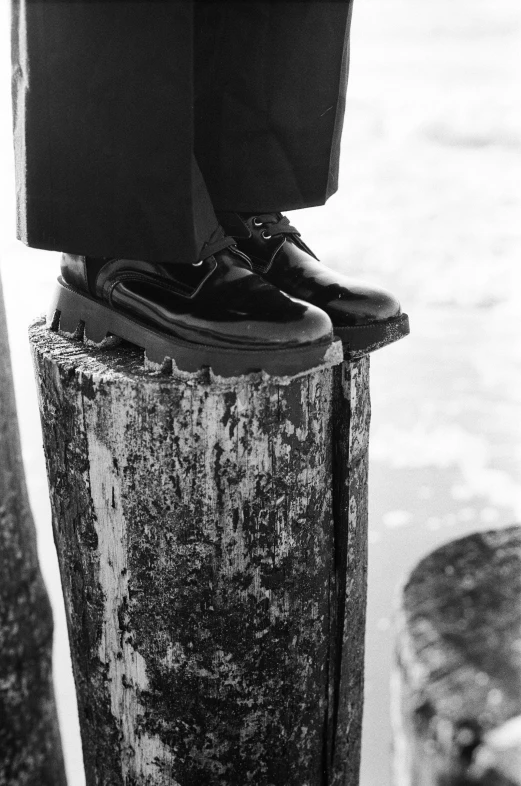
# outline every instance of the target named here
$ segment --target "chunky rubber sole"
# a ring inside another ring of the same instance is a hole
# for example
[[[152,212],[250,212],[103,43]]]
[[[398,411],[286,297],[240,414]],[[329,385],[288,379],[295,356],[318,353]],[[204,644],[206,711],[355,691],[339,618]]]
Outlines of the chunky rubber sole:
[[[108,335],[123,339],[145,350],[147,360],[162,366],[171,359],[177,370],[190,373],[198,371],[204,367],[210,367],[215,375],[226,377],[242,375],[262,371],[270,375],[287,376],[310,370],[330,361],[332,339],[298,347],[246,349],[239,347],[223,347],[189,341],[160,332],[135,318],[118,311],[88,295],[75,290],[59,279],[47,316],[47,324],[49,328],[73,338],[84,338],[97,345],[102,344]]]
[[[394,319],[365,325],[342,327],[334,327],[334,335],[342,341],[345,356],[349,358],[359,357],[379,349],[404,337],[410,333],[408,314],[403,314]]]

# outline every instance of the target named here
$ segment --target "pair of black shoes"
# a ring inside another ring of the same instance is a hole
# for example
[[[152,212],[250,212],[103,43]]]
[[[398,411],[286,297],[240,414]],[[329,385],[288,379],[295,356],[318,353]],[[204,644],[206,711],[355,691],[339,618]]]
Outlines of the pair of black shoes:
[[[233,376],[261,370],[274,375],[292,375],[318,366],[325,360],[335,335],[342,340],[345,355],[353,357],[368,353],[409,333],[408,319],[393,296],[383,290],[356,283],[322,265],[301,239],[297,230],[279,213],[256,215],[225,213],[218,215],[225,232],[216,252],[196,264],[163,264],[118,258],[102,259],[62,254],[62,275],[49,314],[50,326],[76,336],[81,325],[86,338],[98,344],[111,334],[144,348],[148,359],[161,365],[169,358],[179,371],[194,372],[208,365],[216,375]]]

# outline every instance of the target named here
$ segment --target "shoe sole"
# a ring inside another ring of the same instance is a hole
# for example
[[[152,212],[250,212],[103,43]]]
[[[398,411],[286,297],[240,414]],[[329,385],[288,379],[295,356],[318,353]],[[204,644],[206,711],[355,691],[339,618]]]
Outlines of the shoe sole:
[[[408,314],[403,314],[394,319],[358,326],[334,327],[334,335],[342,341],[345,356],[352,359],[373,352],[406,336],[410,331]]]
[[[332,365],[332,336],[328,341],[297,347],[246,349],[239,347],[222,347],[189,341],[157,331],[141,321],[115,310],[86,294],[73,289],[60,278],[47,317],[47,327],[72,339],[84,339],[98,346],[102,345],[109,335],[128,341],[145,351],[146,360],[168,371],[169,361],[181,372],[195,373],[206,367],[210,367],[215,375],[225,377],[238,376],[263,371],[270,375],[290,376],[307,371],[324,364]],[[341,362],[341,356],[335,360]]]

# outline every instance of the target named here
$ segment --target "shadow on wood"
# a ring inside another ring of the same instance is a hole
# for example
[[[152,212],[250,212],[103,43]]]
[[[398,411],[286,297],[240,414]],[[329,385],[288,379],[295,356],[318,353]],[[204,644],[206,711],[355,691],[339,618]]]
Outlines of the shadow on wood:
[[[52,638],[53,626],[51,609],[38,564],[35,529],[29,505],[22,462],[2,290],[0,281],[0,592],[0,786],[65,786],[65,776],[52,681]]]
[[[516,527],[476,534],[445,544],[418,564],[404,587],[398,619],[397,662],[393,680],[394,762],[394,786],[519,786],[521,782],[521,527]]]
[[[367,358],[342,365],[338,347],[326,365],[288,380],[258,375],[223,381],[202,373],[180,378],[146,370],[139,350],[123,346],[100,351],[47,330],[41,321],[32,327],[31,340],[37,376],[56,542],[66,603],[88,785],[101,784],[204,786],[357,786],[360,752],[366,588],[367,455],[370,411]]]

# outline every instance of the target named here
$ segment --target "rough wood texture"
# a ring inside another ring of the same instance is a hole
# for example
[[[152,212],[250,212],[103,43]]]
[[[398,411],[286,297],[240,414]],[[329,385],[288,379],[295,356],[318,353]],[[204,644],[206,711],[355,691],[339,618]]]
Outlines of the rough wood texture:
[[[268,379],[260,375],[226,381],[195,375],[182,379],[144,369],[141,353],[129,347],[98,351],[50,332],[41,323],[32,327],[31,338],[37,374],[56,541],[67,609],[88,786],[214,786],[357,786],[362,699],[367,523],[368,359],[338,367],[338,355],[323,367],[291,379]]]
[[[393,697],[395,786],[516,786],[521,783],[521,526],[471,535],[442,547],[423,560],[413,572],[404,589],[398,623],[397,658]]]
[[[0,281],[0,786],[65,786],[65,777],[51,675],[52,617],[48,598],[40,573],[36,549],[36,534],[28,500],[21,454],[2,290]]]

